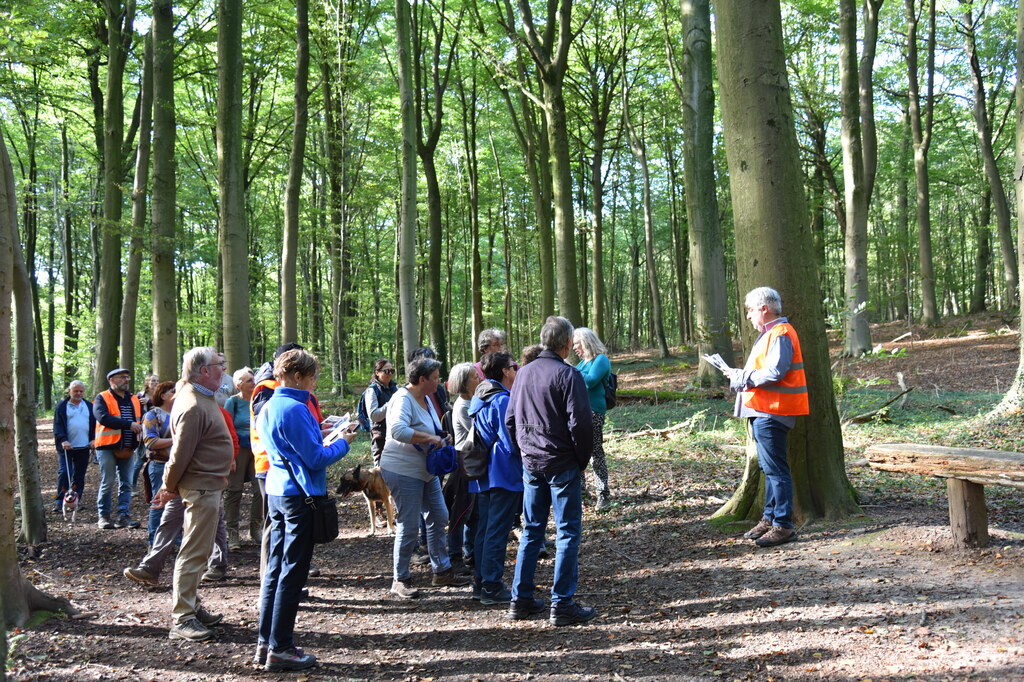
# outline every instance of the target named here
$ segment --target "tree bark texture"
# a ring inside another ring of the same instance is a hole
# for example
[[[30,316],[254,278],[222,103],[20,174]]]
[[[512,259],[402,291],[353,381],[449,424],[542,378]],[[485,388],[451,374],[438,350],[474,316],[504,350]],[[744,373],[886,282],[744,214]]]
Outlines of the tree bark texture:
[[[395,16],[397,35],[399,94],[402,131],[401,136],[401,195],[399,207],[398,273],[399,307],[403,348],[402,361],[420,344],[417,322],[415,263],[417,207],[416,123],[413,78],[413,65],[410,9],[407,0],[396,0],[396,12]]]
[[[841,431],[833,392],[824,317],[818,290],[819,277],[812,250],[813,243],[808,224],[781,30],[781,12],[778,0],[738,0],[718,5],[717,32],[721,97],[737,245],[737,266],[741,293],[761,285],[774,286],[782,295],[785,313],[800,335],[810,402],[810,416],[800,418],[789,434],[789,460],[794,482],[796,519],[802,524],[818,518],[837,519],[858,512],[852,487],[846,478]],[[715,516],[754,519],[761,513],[755,506],[745,510],[737,503],[755,483],[750,479]]]
[[[224,354],[229,367],[243,367],[251,362],[250,341],[248,233],[245,209],[245,185],[242,130],[242,0],[218,0],[217,69],[218,84],[217,113],[218,186],[219,194],[219,244],[222,262],[223,312],[222,319]]]
[[[308,121],[308,76],[310,55],[309,48],[308,0],[296,0],[296,67],[294,89],[294,116],[288,175],[284,204],[285,208],[281,274],[281,297],[282,343],[298,342],[297,310],[298,306],[296,275],[298,248],[300,202]]]

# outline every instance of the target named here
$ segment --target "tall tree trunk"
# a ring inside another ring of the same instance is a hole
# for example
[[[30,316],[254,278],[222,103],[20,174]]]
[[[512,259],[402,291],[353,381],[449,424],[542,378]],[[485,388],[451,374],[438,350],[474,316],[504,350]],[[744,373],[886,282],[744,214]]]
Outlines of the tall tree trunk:
[[[974,261],[974,272],[973,285],[969,308],[969,313],[973,314],[982,312],[986,310],[986,295],[988,272],[990,261],[990,241],[989,236],[990,228],[987,221],[977,221],[974,229],[976,237],[977,249]]]
[[[992,127],[987,108],[985,86],[976,47],[975,30],[976,23],[972,14],[972,3],[964,2],[964,28],[966,48],[974,92],[974,102],[973,111],[980,150],[991,195],[992,206],[996,215],[997,232],[1003,259],[1003,275],[1008,298],[1005,306],[1010,307],[1017,305],[1018,287],[1018,276],[1017,257],[1014,247],[1010,211],[1002,179],[993,148],[992,137]]]
[[[121,227],[124,171],[122,157],[124,131],[123,78],[128,49],[132,41],[135,10],[135,0],[128,0],[122,5],[121,0],[105,0],[108,50],[107,73],[103,134],[103,215],[101,223],[101,251],[97,300],[96,357],[94,387],[97,392],[106,386],[105,374],[118,363],[117,348],[119,341],[120,306],[122,302],[122,281],[121,262],[122,258]]]
[[[417,319],[415,268],[417,205],[416,123],[413,79],[412,33],[409,3],[404,0],[397,0],[395,17],[397,34],[398,70],[401,128],[401,195],[399,207],[397,282],[399,297],[399,309],[403,352],[401,360],[407,358],[412,350],[419,346]]]
[[[475,358],[477,353],[475,340],[484,329],[482,291],[482,267],[479,244],[480,232],[479,203],[479,161],[477,153],[477,120],[478,122],[476,60],[471,58],[468,63],[470,74],[460,74],[457,84],[462,114],[462,138],[466,169],[467,217],[469,233],[470,308],[471,312],[473,341],[470,345]],[[522,126],[516,125],[520,143],[529,161],[529,156]],[[506,102],[515,121],[515,112],[507,96]],[[527,115],[524,109],[524,120]]]
[[[784,312],[799,331],[811,404],[810,415],[799,419],[789,435],[789,463],[794,480],[796,518],[800,524],[819,518],[834,519],[858,512],[853,490],[845,474],[842,438],[832,384],[824,315],[818,293],[818,275],[809,231],[782,37],[781,11],[778,0],[736,0],[717,5],[717,33],[721,100],[737,245],[737,264],[740,292],[762,285],[774,285],[785,302]],[[719,518],[756,519],[761,513],[758,491],[762,484],[755,453],[750,453],[744,478],[733,498],[716,513]]]
[[[136,324],[144,243],[143,235],[146,227],[147,191],[150,156],[153,92],[153,37],[152,32],[145,40],[142,78],[139,143],[137,149],[133,189],[131,197],[132,207],[132,226],[128,265],[125,280],[124,299],[121,312],[120,366],[135,374],[135,356]],[[157,14],[171,13],[170,4],[154,3],[154,25],[161,21],[172,21],[173,17],[157,18]],[[173,374],[166,377],[169,381]],[[150,366],[156,366],[151,360]]]
[[[243,163],[242,114],[242,0],[218,0],[217,69],[217,132],[219,211],[219,244],[222,262],[223,309],[222,322],[225,358],[229,367],[243,367],[252,361],[250,349],[248,235],[245,208],[245,167]]]
[[[919,239],[919,263],[922,303],[922,322],[926,325],[933,326],[938,324],[940,315],[936,295],[931,232],[928,154],[931,140],[934,102],[933,94],[935,41],[935,0],[928,0],[929,34],[926,51],[926,92],[923,112],[919,85],[918,32],[919,19],[915,5],[916,0],[905,0],[907,29],[907,54],[909,111],[914,151],[914,165],[917,200],[917,216]]]
[[[734,364],[725,270],[723,242],[716,195],[717,190],[714,165],[714,98],[710,14],[710,2],[706,0],[681,0],[681,13],[684,44],[679,92],[682,107],[684,138],[684,174],[688,226],[689,254],[693,278],[696,336],[699,356],[717,353],[730,365]],[[695,381],[703,386],[724,383],[724,376],[701,358]]]
[[[899,318],[910,322],[912,312],[910,280],[911,276],[910,253],[909,220],[909,184],[907,179],[909,174],[908,164],[912,133],[910,129],[909,112],[905,109],[901,131],[896,189],[897,199],[897,214],[896,218],[897,250],[900,267],[896,300],[896,313]]]
[[[71,168],[66,122],[61,123],[61,193],[63,205],[61,219],[62,230],[61,235],[61,244],[63,265],[64,307],[65,318],[64,325],[64,386],[78,378],[78,365],[73,359],[78,347],[78,328],[75,322],[78,315],[78,306],[76,294],[77,271],[73,245],[73,223],[70,202]]]
[[[297,31],[296,36],[296,67],[294,89],[294,116],[292,140],[284,205],[285,209],[281,273],[281,297],[282,343],[298,342],[297,311],[296,268],[298,248],[299,212],[308,118],[309,29],[308,22],[308,0],[296,0]]]
[[[840,0],[840,66],[841,88],[841,136],[843,160],[846,219],[845,248],[845,287],[846,309],[844,355],[854,358],[871,351],[872,346],[867,311],[869,289],[868,284],[867,202],[864,184],[864,159],[860,120],[861,112],[859,96],[860,80],[858,74],[856,0]]]
[[[877,169],[877,137],[874,108],[873,72],[876,53],[880,10],[884,0],[864,0],[863,7],[864,28],[863,43],[858,74],[859,80],[859,97],[863,158],[863,180],[864,202],[867,210],[870,210],[871,202]]]

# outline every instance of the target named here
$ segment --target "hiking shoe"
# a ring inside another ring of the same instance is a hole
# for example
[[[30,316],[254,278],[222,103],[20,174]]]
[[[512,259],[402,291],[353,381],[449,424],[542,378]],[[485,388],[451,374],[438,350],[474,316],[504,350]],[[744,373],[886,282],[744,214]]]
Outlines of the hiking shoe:
[[[482,605],[486,605],[507,604],[511,602],[512,593],[501,584],[497,589],[482,588],[480,595],[480,601]]]
[[[771,530],[760,537],[754,542],[760,547],[770,547],[780,545],[795,540],[797,536],[796,530],[789,528],[785,528],[778,526],[772,526]]]
[[[426,548],[421,545],[416,548],[410,561],[415,565],[424,565],[430,563],[430,557]]]
[[[96,524],[99,529],[108,530],[116,528],[108,516],[101,516]]]
[[[116,528],[128,528],[135,529],[140,527],[140,523],[134,520],[128,514],[123,514],[118,516],[117,520],[112,524]]]
[[[311,654],[305,654],[299,647],[292,647],[283,651],[268,651],[266,659],[265,670],[269,672],[290,671],[302,670],[314,667],[317,661],[316,657]]]
[[[169,630],[169,639],[176,640],[185,640],[197,642],[205,641],[214,638],[214,633],[196,618],[192,618],[174,626]]]
[[[253,664],[260,666],[264,666],[266,663],[268,652],[268,645],[262,642],[258,642],[253,659]]]
[[[451,567],[445,571],[433,574],[432,579],[432,586],[437,587],[452,586],[456,587],[463,586],[470,584],[471,580],[470,576],[457,575]]]
[[[221,622],[223,618],[223,614],[216,614],[209,612],[206,608],[201,605],[199,605],[196,610],[196,618],[203,626],[210,627],[216,625]]]
[[[152,574],[141,568],[133,568],[129,567],[124,569],[123,574],[125,577],[133,581],[147,585],[153,586],[157,585],[157,576]]]
[[[511,600],[507,614],[507,618],[511,620],[522,620],[527,619],[544,611],[547,605],[543,598],[533,598],[531,599],[519,599]]]
[[[611,496],[609,492],[603,491],[598,494],[596,506],[596,510],[603,510],[608,508],[611,504]]]
[[[766,534],[772,528],[772,524],[768,519],[763,517],[755,526],[743,534],[743,538],[753,540],[755,540]]]
[[[391,593],[403,599],[412,599],[419,596],[419,591],[413,586],[410,578],[405,580],[394,580],[390,589]]]
[[[238,551],[242,547],[239,535],[237,531],[229,531],[228,535],[228,539],[227,546],[229,551]]]
[[[596,610],[592,607],[584,607],[575,602],[571,602],[567,604],[563,603],[552,605],[549,618],[549,624],[556,626],[564,626],[588,622],[596,616]]]
[[[480,600],[482,595],[482,588],[481,584],[475,577],[471,577],[470,586],[471,584],[471,598],[475,600]]]
[[[202,576],[202,581],[219,581],[225,579],[226,576],[226,572],[224,568],[216,567],[210,567]]]

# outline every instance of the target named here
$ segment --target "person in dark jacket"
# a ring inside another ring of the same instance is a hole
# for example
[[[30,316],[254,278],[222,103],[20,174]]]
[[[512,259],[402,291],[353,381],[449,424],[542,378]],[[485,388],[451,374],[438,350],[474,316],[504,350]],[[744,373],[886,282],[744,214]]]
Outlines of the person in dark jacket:
[[[74,379],[68,386],[68,396],[55,407],[53,428],[58,459],[57,493],[54,499],[54,512],[60,513],[63,509],[63,499],[69,489],[75,490],[81,499],[84,492],[85,477],[95,430],[95,419],[91,405],[84,400],[85,386],[83,382]]]
[[[586,385],[579,371],[564,362],[571,349],[573,325],[563,317],[549,316],[541,330],[540,340],[544,349],[533,362],[521,368],[512,387],[505,419],[506,428],[522,456],[524,493],[523,514],[523,537],[519,547],[509,613],[510,619],[523,619],[544,610],[544,600],[535,597],[535,573],[539,552],[543,546],[549,508],[553,508],[557,532],[550,623],[559,626],[590,621],[596,614],[594,608],[580,606],[574,599],[578,578],[578,555],[582,529],[582,495],[580,476],[587,466],[593,447],[593,419]]]

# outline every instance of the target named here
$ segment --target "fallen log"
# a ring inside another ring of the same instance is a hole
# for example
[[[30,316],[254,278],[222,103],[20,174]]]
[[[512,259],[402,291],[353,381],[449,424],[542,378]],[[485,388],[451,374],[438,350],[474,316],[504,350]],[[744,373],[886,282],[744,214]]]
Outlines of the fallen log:
[[[897,400],[914,390],[914,387],[909,387],[884,403],[873,411],[861,414],[846,420],[849,423],[865,423],[870,421],[876,416],[885,408]]]

